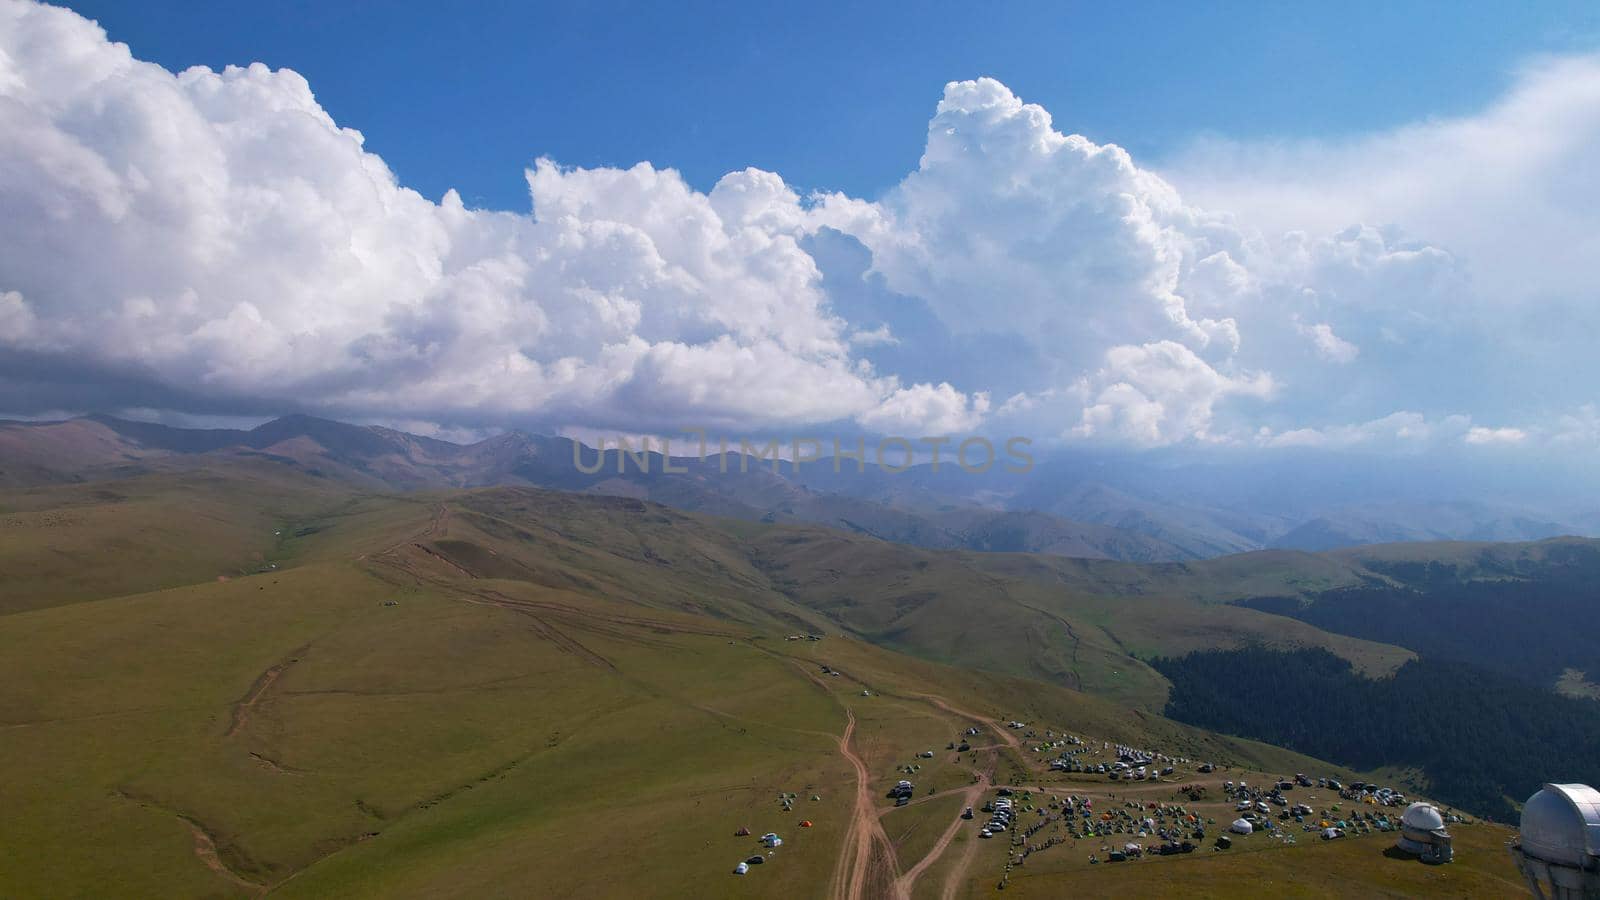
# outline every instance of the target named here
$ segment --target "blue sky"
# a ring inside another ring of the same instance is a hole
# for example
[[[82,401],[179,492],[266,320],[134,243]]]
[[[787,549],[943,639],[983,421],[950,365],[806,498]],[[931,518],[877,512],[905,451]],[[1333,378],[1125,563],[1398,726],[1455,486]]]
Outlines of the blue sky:
[[[523,167],[542,154],[574,166],[626,166],[644,160],[678,169],[702,191],[727,172],[750,165],[781,173],[793,185],[873,197],[915,167],[928,118],[945,82],[990,75],[1055,114],[1058,127],[1122,145],[1147,164],[1158,163],[1197,135],[1327,137],[1471,111],[1506,89],[1513,67],[1534,54],[1592,49],[1600,43],[1600,7],[1584,2],[1292,3],[719,3],[266,3],[112,2],[68,3],[168,70],[259,61],[301,72],[335,120],[361,131],[406,184],[435,199],[454,186],[470,204],[525,211]]]
[[[0,241],[0,414],[270,415],[298,411],[456,435],[512,427],[561,430],[1027,435],[1041,442],[1137,448],[1314,448],[1600,457],[1600,316],[1592,262],[1600,252],[1600,26],[1579,4],[1099,5],[656,5],[86,4],[73,8],[0,0]]]

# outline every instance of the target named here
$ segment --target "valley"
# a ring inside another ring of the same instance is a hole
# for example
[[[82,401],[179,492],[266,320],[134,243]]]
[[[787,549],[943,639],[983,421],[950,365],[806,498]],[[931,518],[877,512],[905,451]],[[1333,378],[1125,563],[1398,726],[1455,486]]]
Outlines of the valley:
[[[0,722],[9,779],[0,796],[28,827],[6,850],[5,893],[84,895],[113,880],[135,893],[313,896],[566,893],[618,897],[653,879],[678,896],[978,897],[998,886],[1048,892],[1177,865],[1198,885],[1261,866],[1313,893],[1337,890],[1315,861],[1328,851],[1294,827],[1186,856],[1106,864],[1107,836],[1071,836],[1051,803],[1077,796],[1110,811],[1130,797],[1194,806],[1210,838],[1229,820],[1231,803],[1187,798],[1202,760],[1255,783],[1306,771],[1358,780],[1360,771],[1162,718],[1171,685],[1152,660],[1218,646],[1320,647],[1372,677],[1394,672],[1412,653],[1225,601],[1360,580],[1349,560],[1271,556],[1152,566],[1036,555],[938,552],[814,526],[704,516],[630,498],[513,487],[392,492],[247,455],[191,470],[13,489],[0,496],[0,509],[30,540],[6,543],[5,612],[0,615]],[[1169,776],[1125,787],[1100,775],[1050,771],[1041,730],[1187,759]],[[991,799],[1001,786],[1022,793],[1044,824],[1029,840],[1055,841],[1017,866],[1018,837],[985,841],[956,813]],[[1487,852],[1451,878],[1511,880],[1510,864]],[[769,831],[784,843],[741,880],[728,872]],[[1352,830],[1349,847],[1369,846],[1382,865],[1420,870]],[[1467,846],[1496,844],[1509,831],[1462,824]],[[883,795],[902,776],[917,782],[912,804],[899,809]]]

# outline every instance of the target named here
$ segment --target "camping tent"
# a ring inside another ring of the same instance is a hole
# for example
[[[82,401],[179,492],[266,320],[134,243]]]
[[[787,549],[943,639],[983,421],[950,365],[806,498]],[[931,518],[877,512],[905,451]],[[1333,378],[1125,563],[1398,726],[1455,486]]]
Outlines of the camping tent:
[[[1247,819],[1239,818],[1232,823],[1230,830],[1241,835],[1248,835],[1254,832],[1254,827]]]

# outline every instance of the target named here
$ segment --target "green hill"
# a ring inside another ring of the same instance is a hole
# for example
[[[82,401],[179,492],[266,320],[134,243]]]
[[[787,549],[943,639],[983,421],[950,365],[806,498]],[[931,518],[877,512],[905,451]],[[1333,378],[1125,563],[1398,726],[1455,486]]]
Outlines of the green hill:
[[[1025,674],[1071,641],[1045,597],[1056,585],[984,570],[970,559],[810,528],[703,518],[636,501],[510,488],[414,495],[369,494],[246,460],[203,481],[161,475],[3,495],[9,516],[61,515],[58,538],[7,547],[6,596],[24,598],[0,616],[0,798],[14,827],[0,849],[0,894],[11,896],[638,896],[643,884],[656,896],[961,896],[985,893],[1007,870],[1006,841],[979,842],[957,812],[1007,783],[1104,798],[1131,790],[1169,797],[1194,778],[1192,761],[1166,781],[1125,788],[1101,776],[1048,773],[1033,747],[1051,733],[1158,750],[1176,758],[1213,761],[1256,779],[1298,771],[1352,774],[1281,749],[1206,732]],[[51,547],[104,547],[79,557],[74,588],[49,593]],[[735,862],[763,850],[739,829],[780,832],[786,843],[742,880],[729,874]],[[916,802],[898,810],[882,795],[901,776],[917,781]],[[1110,650],[1085,638],[1076,671],[1111,665]],[[964,669],[936,661],[947,653],[987,661]],[[977,727],[969,753],[944,749]],[[1195,808],[1225,816],[1227,805],[1210,799]],[[1303,864],[1283,852],[1285,872]]]

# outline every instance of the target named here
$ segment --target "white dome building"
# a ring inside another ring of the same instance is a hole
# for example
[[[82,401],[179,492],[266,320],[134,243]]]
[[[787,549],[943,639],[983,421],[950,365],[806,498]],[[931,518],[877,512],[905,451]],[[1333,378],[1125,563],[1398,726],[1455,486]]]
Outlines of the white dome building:
[[[1437,808],[1425,802],[1415,802],[1408,807],[1401,818],[1401,835],[1396,844],[1398,849],[1413,854],[1428,863],[1446,863],[1453,859],[1452,839],[1445,826],[1444,818]]]
[[[1600,791],[1583,784],[1547,784],[1525,803],[1522,814],[1520,841],[1509,848],[1535,895],[1541,898],[1600,898]]]

